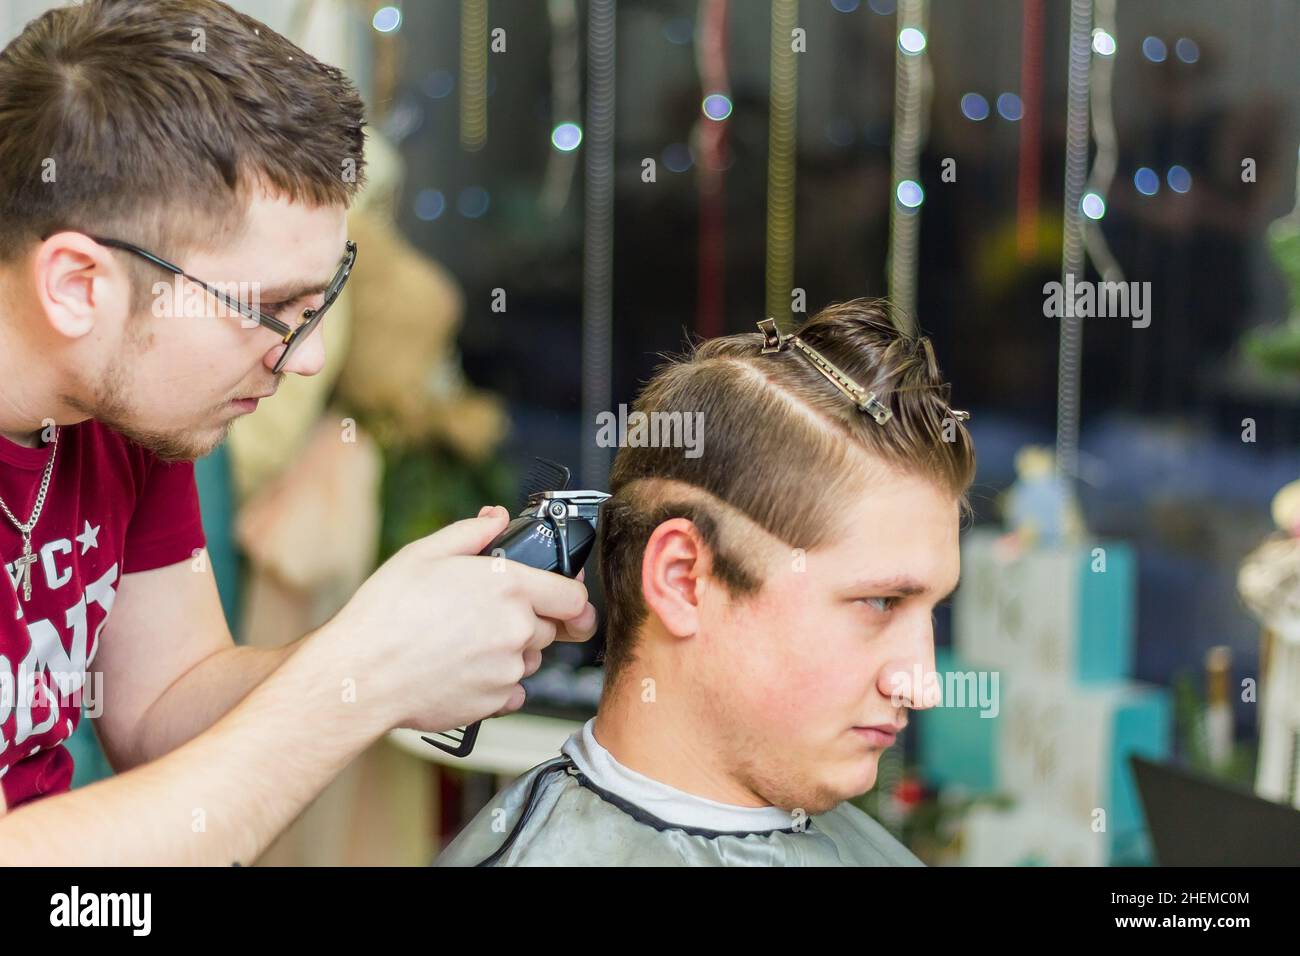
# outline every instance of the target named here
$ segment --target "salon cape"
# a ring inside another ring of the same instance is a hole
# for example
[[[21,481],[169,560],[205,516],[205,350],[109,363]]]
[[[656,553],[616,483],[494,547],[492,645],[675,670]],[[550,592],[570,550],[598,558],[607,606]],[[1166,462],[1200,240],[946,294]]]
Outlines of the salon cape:
[[[597,742],[590,721],[563,745],[561,755],[530,770],[496,796],[434,860],[437,866],[851,866],[924,865],[874,819],[848,803],[796,822],[788,812],[775,807],[752,808],[727,805],[679,791],[622,766]]]

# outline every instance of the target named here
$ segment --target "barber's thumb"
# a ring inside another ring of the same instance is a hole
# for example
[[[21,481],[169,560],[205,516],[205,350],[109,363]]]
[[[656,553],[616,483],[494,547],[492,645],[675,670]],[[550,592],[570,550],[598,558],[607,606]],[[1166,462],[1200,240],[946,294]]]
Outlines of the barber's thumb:
[[[475,518],[464,519],[447,526],[425,539],[427,550],[435,556],[478,555],[509,523],[509,512],[502,506],[485,506]]]

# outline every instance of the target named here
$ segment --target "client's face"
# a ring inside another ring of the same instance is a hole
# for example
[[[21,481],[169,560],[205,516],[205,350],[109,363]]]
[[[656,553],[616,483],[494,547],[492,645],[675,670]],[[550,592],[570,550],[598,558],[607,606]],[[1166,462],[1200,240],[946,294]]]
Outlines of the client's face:
[[[814,551],[767,556],[765,585],[751,598],[737,601],[709,600],[703,608],[702,630],[712,636],[697,649],[697,678],[713,691],[707,697],[712,725],[723,731],[718,741],[737,779],[773,805],[816,813],[870,789],[876,781],[878,761],[890,738],[865,728],[907,724],[909,709],[935,705],[922,694],[934,670],[933,609],[955,589],[959,574],[957,501],[920,477],[879,474],[869,492],[845,503],[839,538]]]

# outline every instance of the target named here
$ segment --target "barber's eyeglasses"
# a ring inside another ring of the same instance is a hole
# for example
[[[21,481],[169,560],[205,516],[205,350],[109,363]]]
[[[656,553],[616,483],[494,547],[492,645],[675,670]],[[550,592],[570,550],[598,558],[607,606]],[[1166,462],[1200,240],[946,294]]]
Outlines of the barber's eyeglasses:
[[[91,239],[101,245],[126,251],[145,259],[166,270],[179,275],[199,285],[229,308],[281,336],[285,348],[277,360],[272,373],[279,374],[298,345],[308,339],[343,290],[356,259],[357,249],[355,241],[347,241],[346,250],[336,273],[326,288],[321,306],[315,309],[309,308],[303,311],[300,322],[294,326],[232,298],[218,286],[197,278],[168,261],[128,242],[91,235]]]

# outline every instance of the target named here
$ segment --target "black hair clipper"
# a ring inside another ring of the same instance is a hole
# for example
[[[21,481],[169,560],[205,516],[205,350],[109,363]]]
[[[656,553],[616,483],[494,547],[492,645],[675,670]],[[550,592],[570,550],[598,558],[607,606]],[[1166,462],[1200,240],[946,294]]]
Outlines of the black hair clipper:
[[[527,503],[507,527],[480,553],[486,556],[501,557],[572,578],[582,569],[595,543],[600,505],[611,495],[593,490],[566,490],[570,479],[570,470],[562,465],[539,458],[525,480]],[[457,758],[467,756],[473,750],[481,720],[466,727],[435,734],[448,742],[424,735],[422,739]]]

